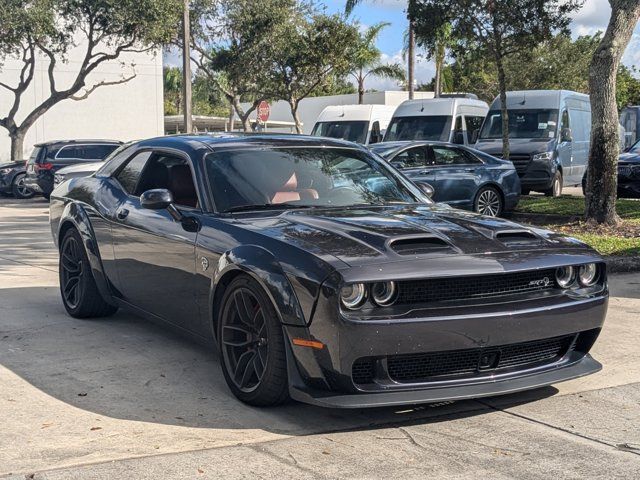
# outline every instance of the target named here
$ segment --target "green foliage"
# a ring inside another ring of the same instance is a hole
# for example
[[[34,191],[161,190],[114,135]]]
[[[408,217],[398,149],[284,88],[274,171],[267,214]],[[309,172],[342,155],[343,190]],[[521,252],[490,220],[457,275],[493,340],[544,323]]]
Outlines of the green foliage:
[[[625,107],[631,105],[640,105],[640,79],[637,78],[639,73],[636,66],[628,67],[621,65],[618,70],[616,86],[616,98],[618,109],[620,110]]]

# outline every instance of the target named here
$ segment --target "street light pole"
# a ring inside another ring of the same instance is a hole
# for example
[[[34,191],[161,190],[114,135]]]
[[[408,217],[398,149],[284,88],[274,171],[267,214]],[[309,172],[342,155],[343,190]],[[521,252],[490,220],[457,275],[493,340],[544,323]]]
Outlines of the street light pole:
[[[184,123],[183,125],[184,133],[189,134],[193,132],[192,123],[192,87],[191,80],[190,45],[191,38],[190,29],[189,0],[185,0],[184,4],[183,25],[183,83],[183,104]]]
[[[409,17],[408,47],[408,98],[413,100],[414,96],[414,79],[415,57],[415,38],[414,25],[413,20]]]

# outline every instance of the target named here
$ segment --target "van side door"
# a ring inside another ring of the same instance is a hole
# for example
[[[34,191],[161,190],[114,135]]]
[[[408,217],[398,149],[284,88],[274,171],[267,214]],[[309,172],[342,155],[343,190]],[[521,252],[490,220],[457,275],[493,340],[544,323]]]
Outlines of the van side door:
[[[563,138],[563,132],[571,128],[571,124],[568,109],[565,108],[562,112],[561,115],[559,135],[557,142],[557,153],[558,163],[562,169],[563,181],[563,185],[567,185],[575,183],[575,178],[572,162],[572,155],[573,153],[572,142]],[[581,179],[576,182],[580,183]]]

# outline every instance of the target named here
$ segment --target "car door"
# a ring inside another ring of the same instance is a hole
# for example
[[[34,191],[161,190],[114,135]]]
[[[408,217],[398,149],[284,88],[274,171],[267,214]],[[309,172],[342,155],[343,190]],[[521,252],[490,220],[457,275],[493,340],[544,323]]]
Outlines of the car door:
[[[389,162],[403,172],[408,177],[415,181],[423,181],[428,183],[435,187],[435,176],[428,161],[428,151],[426,146],[422,145],[406,148],[395,155]]]
[[[470,153],[458,147],[442,145],[432,145],[430,151],[434,163],[435,183],[435,191],[434,200],[458,207],[468,207],[472,204],[476,189],[479,170],[483,165],[481,161]]]
[[[156,210],[141,208],[140,195],[145,191],[156,188],[164,188],[172,191],[176,206],[182,213],[199,221],[201,213],[190,161],[185,155],[156,150],[141,151],[114,174],[113,178],[119,183],[125,194],[112,216],[112,238],[119,288],[122,298],[129,303],[179,326],[197,332],[199,328],[198,313],[193,286],[195,281],[195,247],[198,232],[173,218],[166,209]]]
[[[566,184],[576,183],[575,178],[574,169],[572,164],[573,160],[573,154],[572,141],[567,140],[563,141],[563,131],[568,131],[571,127],[569,113],[566,109],[562,111],[561,122],[557,148],[558,161],[562,168],[563,178],[563,183]],[[581,183],[579,179],[577,183]]]

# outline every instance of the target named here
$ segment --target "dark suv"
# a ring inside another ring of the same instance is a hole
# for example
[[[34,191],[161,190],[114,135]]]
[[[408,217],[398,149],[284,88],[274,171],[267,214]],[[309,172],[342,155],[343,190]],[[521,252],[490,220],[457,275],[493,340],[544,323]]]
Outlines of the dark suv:
[[[122,144],[122,142],[110,140],[71,140],[69,141],[53,141],[35,145],[34,150],[26,165],[27,169],[24,185],[36,193],[48,199],[54,187],[55,172],[61,168],[82,163],[101,161]]]

